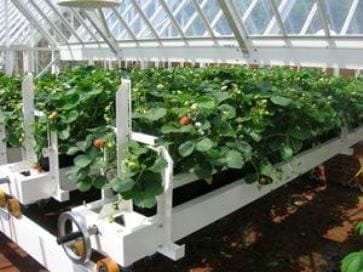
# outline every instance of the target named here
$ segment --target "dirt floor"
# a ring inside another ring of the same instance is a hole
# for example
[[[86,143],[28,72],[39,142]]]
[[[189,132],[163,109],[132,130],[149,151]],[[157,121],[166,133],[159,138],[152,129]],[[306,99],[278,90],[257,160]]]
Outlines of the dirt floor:
[[[354,235],[353,224],[363,219],[363,194],[356,190],[343,187],[339,184],[331,183],[326,186],[310,180],[305,177],[299,179],[219,221],[184,239],[180,243],[186,244],[186,257],[176,263],[158,254],[140,261],[133,266],[130,270],[134,272],[182,272],[241,272],[267,272],[271,271],[282,272],[298,271],[305,272],[327,272],[340,271],[339,264],[342,257],[352,251],[362,249],[363,237]],[[0,272],[21,271],[45,271],[14,245],[0,236]]]

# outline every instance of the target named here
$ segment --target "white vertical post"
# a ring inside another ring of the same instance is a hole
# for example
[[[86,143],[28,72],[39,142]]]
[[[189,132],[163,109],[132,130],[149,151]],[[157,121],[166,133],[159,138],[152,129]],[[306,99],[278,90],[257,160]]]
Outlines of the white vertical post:
[[[7,163],[7,151],[5,139],[6,136],[5,131],[5,126],[3,116],[3,114],[0,108],[0,165],[3,165]]]
[[[123,157],[125,150],[125,145],[127,142],[130,135],[131,130],[131,103],[130,99],[131,93],[131,80],[122,79],[122,83],[116,95],[116,112],[117,144],[117,175],[121,175],[122,171]],[[127,211],[132,211],[132,201],[125,201]]]
[[[173,209],[172,205],[173,195],[173,173],[174,163],[169,153],[165,147],[162,146],[158,148],[160,152],[160,156],[167,161],[167,167],[162,173],[162,183],[164,190],[163,194],[158,197],[157,206],[157,213],[159,233],[159,240],[158,251],[163,254],[174,260],[177,260],[181,258],[185,255],[185,245],[180,246],[174,243],[172,237],[172,213]]]
[[[52,74],[59,74],[59,64],[58,60],[59,60],[58,56],[58,52],[57,52],[54,50],[52,50],[51,55],[51,60],[53,64],[52,65],[51,70]]]
[[[51,178],[53,185],[53,197],[59,201],[65,201],[69,200],[69,192],[65,191],[63,191],[60,187],[59,155],[58,148],[58,136],[56,131],[50,131],[50,141],[48,151],[49,167]]]
[[[30,162],[35,162],[36,158],[35,154],[33,151],[34,140],[32,130],[32,126],[34,122],[34,104],[33,81],[33,75],[29,73],[24,78],[22,84],[22,89],[23,111],[23,115],[24,137],[24,141],[23,160]]]

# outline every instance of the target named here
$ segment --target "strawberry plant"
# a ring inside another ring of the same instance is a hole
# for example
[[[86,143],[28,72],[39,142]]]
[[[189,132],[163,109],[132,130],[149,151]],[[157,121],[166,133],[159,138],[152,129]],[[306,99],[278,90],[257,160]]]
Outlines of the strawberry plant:
[[[159,144],[167,147],[175,162],[175,174],[189,172],[195,174],[198,178],[210,181],[214,173],[231,169],[255,169],[246,177],[249,182],[259,182],[262,186],[272,181],[273,164],[291,159],[294,155],[318,142],[336,136],[345,123],[350,128],[358,126],[363,121],[363,88],[361,79],[346,79],[326,76],[318,70],[306,69],[296,71],[286,68],[247,69],[242,67],[196,69],[190,68],[163,70],[159,69],[107,71],[81,66],[66,71],[58,76],[46,75],[36,82],[36,106],[47,115],[38,119],[34,126],[37,153],[46,146],[46,128],[57,131],[60,142],[60,153],[74,156],[74,166],[68,175],[75,180],[80,191],[85,191],[93,187],[99,188],[106,187],[111,188],[125,199],[133,199],[135,204],[144,207],[152,207],[156,202],[155,197],[162,192],[160,172],[167,166],[156,152],[132,141],[125,145],[120,176],[116,172],[117,165],[116,156],[115,136],[110,127],[115,126],[115,95],[122,77],[127,77],[132,80],[133,130],[157,136]]]
[[[355,252],[353,252],[344,257],[342,261],[341,262],[341,271],[344,272],[354,272],[363,271],[363,250]],[[356,229],[359,235],[363,235],[363,222],[361,222],[357,224]]]
[[[21,90],[21,77],[17,75],[12,77],[0,73],[0,118],[4,122],[6,130],[6,136],[5,140],[6,144],[10,147],[21,147],[24,138],[22,126],[22,113]]]

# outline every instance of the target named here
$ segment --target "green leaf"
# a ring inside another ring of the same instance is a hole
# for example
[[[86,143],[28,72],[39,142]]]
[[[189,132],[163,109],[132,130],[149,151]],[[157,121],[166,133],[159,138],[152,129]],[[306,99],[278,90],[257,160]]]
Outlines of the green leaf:
[[[280,153],[281,153],[281,155],[283,159],[283,160],[287,160],[291,158],[292,157],[294,152],[293,153],[293,149],[290,146],[286,145],[284,145]]]
[[[67,125],[66,129],[63,130],[58,133],[58,135],[59,139],[63,140],[67,140],[70,136],[70,127],[68,126]]]
[[[132,179],[130,178],[126,179],[116,178],[111,181],[112,187],[113,190],[119,193],[122,193],[131,190],[135,185],[135,181]]]
[[[198,162],[196,166],[194,167],[193,172],[199,177],[197,178],[204,179],[209,178],[211,177],[213,172],[213,168],[208,161],[200,161],[202,162]]]
[[[271,172],[272,172],[273,168],[272,164],[267,160],[262,160],[259,165],[259,173],[262,175],[266,176],[270,176]]]
[[[310,139],[312,136],[310,131],[309,130],[305,130],[298,128],[293,128],[288,131],[289,136],[290,136],[298,140],[304,141]]]
[[[224,101],[232,97],[232,95],[228,92],[224,92],[220,91],[222,92],[216,92],[215,95],[216,98],[218,103],[219,104]]]
[[[344,258],[341,263],[341,271],[344,272],[359,272],[363,271],[363,251],[357,251],[359,252],[355,252],[351,253],[344,257]]]
[[[262,138],[261,135],[254,131],[251,131],[249,134],[254,141],[256,142],[260,142]]]
[[[72,156],[76,154],[82,150],[78,147],[72,147],[68,149],[66,153],[68,155]]]
[[[79,167],[82,168],[89,166],[92,162],[92,158],[87,155],[83,154],[79,155],[74,159],[74,164]]]
[[[241,152],[246,156],[250,156],[252,154],[252,150],[253,150],[250,144],[245,141],[242,141],[240,140],[236,142],[237,146],[237,149]]]
[[[290,98],[288,98],[280,96],[275,96],[271,97],[271,100],[274,104],[285,107],[289,105],[292,101]]]
[[[60,107],[60,109],[65,110],[70,110],[76,107],[77,107],[80,102],[80,95],[78,94],[73,94],[75,95],[68,96],[64,98],[65,103],[64,105]]]
[[[241,169],[245,163],[242,155],[240,152],[233,150],[231,150],[227,152],[226,157],[226,165],[230,168],[237,169]]]
[[[355,228],[357,231],[359,235],[363,235],[363,221],[359,222],[355,227]]]
[[[244,179],[245,183],[249,184],[253,183],[257,181],[258,177],[256,173],[252,174],[250,174],[246,175]]]
[[[195,149],[195,143],[191,141],[187,141],[180,145],[178,149],[179,153],[182,157],[186,157],[192,154]]]
[[[88,177],[86,177],[83,179],[78,181],[77,184],[77,188],[82,192],[86,192],[90,190],[92,186],[93,182],[92,178]]]
[[[151,171],[157,173],[159,173],[164,170],[167,166],[167,161],[164,159],[160,157],[158,158],[157,158],[153,165],[148,169]]]
[[[156,121],[160,119],[166,115],[167,114],[167,110],[164,108],[153,108],[149,110],[145,116],[148,119],[152,121]]]
[[[236,112],[235,108],[228,104],[223,104],[219,106],[220,111],[221,111],[223,116],[227,119],[231,119],[235,118],[236,114]]]
[[[196,149],[201,152],[205,152],[209,150],[213,147],[214,143],[208,138],[207,137],[203,139],[196,144]]]
[[[79,115],[78,111],[74,110],[70,111],[65,113],[66,114],[61,115],[61,117],[62,121],[66,124],[69,124],[77,120],[77,119]]]
[[[97,176],[94,178],[93,185],[96,189],[97,189],[101,190],[107,182],[107,181],[106,177],[102,176]]]
[[[202,109],[209,110],[214,109],[216,105],[215,100],[214,98],[206,96],[200,96],[202,97],[197,97],[196,100],[195,100],[198,105],[199,108]]]

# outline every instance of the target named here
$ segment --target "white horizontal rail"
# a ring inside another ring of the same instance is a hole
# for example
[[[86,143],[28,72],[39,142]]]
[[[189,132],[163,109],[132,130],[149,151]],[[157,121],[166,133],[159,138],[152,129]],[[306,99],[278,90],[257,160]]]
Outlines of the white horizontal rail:
[[[172,233],[174,242],[233,212],[242,207],[243,207],[278,188],[304,173],[336,155],[363,139],[363,126],[348,134],[346,139],[336,138],[321,145],[301,153],[288,162],[276,165],[274,169],[282,170],[282,175],[281,180],[265,186],[259,186],[254,183],[251,184],[245,183],[243,179],[234,182],[217,190],[176,207],[173,210]]]

